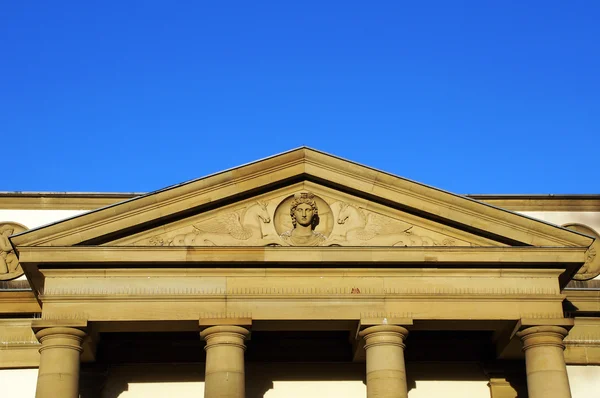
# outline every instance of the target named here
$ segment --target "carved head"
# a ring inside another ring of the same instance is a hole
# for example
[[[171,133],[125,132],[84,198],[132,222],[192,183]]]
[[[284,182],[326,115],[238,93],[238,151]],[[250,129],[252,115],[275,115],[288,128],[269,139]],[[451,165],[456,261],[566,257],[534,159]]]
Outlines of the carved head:
[[[256,202],[259,208],[258,218],[264,223],[270,223],[271,220],[269,215],[267,205],[268,207],[268,203],[263,201],[258,201]]]
[[[343,224],[346,222],[350,215],[349,207],[347,203],[343,202],[340,205],[340,209],[337,222],[339,223],[337,224]]]
[[[318,209],[313,193],[301,193],[299,194],[295,194],[290,206],[290,214],[294,228],[299,224],[303,226],[307,226],[310,225],[313,231],[319,223]]]

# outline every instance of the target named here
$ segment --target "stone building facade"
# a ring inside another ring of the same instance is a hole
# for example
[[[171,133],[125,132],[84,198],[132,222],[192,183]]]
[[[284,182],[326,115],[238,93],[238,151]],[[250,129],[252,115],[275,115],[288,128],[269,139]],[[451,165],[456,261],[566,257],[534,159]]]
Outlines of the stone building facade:
[[[306,148],[302,148],[237,168],[147,194],[0,193],[0,387],[3,397],[204,397],[259,398],[294,397],[363,397],[586,398],[597,397],[600,388],[600,258],[597,254],[600,225],[600,196],[460,196]]]

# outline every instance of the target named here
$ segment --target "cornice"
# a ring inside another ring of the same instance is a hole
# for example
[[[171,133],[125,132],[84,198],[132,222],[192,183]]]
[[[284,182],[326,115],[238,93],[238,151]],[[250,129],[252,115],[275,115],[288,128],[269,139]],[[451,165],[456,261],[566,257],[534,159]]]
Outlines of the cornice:
[[[22,292],[0,291],[0,314],[29,313],[36,313],[41,312],[41,308],[32,291]]]
[[[585,260],[585,248],[571,247],[445,247],[438,246],[428,247],[142,247],[75,246],[71,247],[21,247],[19,259],[22,265],[48,263],[72,264],[76,267],[82,268],[87,264],[127,264],[196,263],[209,264],[219,263],[224,265],[237,263],[256,264],[266,263],[279,264],[315,264],[328,263],[333,265],[348,264],[390,264],[453,265],[468,264],[475,265],[512,263],[522,268],[544,265],[549,269],[563,263],[567,266],[582,264]]]
[[[346,267],[322,268],[317,266],[308,268],[273,268],[269,267],[243,268],[206,268],[202,267],[194,268],[185,267],[181,268],[148,268],[144,267],[126,268],[94,268],[78,269],[75,275],[73,269],[54,269],[46,268],[40,271],[46,278],[119,278],[142,277],[183,277],[187,278],[208,277],[284,277],[288,278],[295,277],[419,277],[446,278],[452,277],[481,278],[556,278],[564,271],[560,269],[538,269],[484,268],[404,268],[392,267],[388,268],[362,267],[350,268]]]
[[[155,293],[134,295],[129,294],[106,296],[107,293],[94,295],[82,294],[65,295],[57,294],[40,296],[43,303],[58,303],[73,302],[78,303],[101,302],[118,302],[122,303],[141,302],[156,302],[160,303],[177,302],[221,302],[225,300],[229,302],[250,300],[257,301],[270,300],[299,302],[330,301],[355,301],[361,303],[365,300],[383,300],[405,302],[465,302],[494,303],[499,302],[516,304],[525,300],[529,302],[561,302],[565,296],[557,295],[532,295],[517,294],[513,295],[505,294],[465,294],[456,292],[456,294],[442,294],[438,293],[409,295],[403,294],[396,297],[384,294],[360,294],[362,296],[326,294],[259,294],[253,295],[249,294],[241,295],[228,294],[182,295],[167,294],[163,295]]]
[[[591,313],[600,312],[600,291],[596,290],[584,290],[564,289],[562,293],[566,295],[566,300],[574,307],[568,311],[574,314],[581,313]],[[600,324],[598,326],[600,329]]]
[[[92,210],[111,205],[143,194],[140,193],[83,193],[67,192],[63,193],[47,192],[0,192],[0,209],[17,210]]]
[[[40,344],[37,340],[31,328],[32,319],[9,319],[5,318],[0,320],[0,369],[35,367],[39,366],[39,352]]]
[[[491,205],[513,211],[544,211],[553,212],[557,211],[570,212],[600,212],[600,195],[487,195],[483,195],[465,195],[471,198]]]
[[[0,209],[43,210],[94,210],[140,196],[146,195],[146,192],[132,193],[81,192],[0,192]],[[600,212],[600,195],[518,195],[506,194],[502,195],[480,194],[468,194],[463,196],[497,207],[513,211],[543,211],[552,212],[556,211],[573,212]]]

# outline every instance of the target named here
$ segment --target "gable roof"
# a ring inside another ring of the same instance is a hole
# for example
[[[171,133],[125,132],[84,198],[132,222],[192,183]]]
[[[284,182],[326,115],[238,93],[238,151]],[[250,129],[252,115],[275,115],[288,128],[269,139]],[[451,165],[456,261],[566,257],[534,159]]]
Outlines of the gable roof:
[[[27,231],[11,238],[12,243],[18,249],[28,247],[49,247],[89,246],[104,244],[134,233],[201,213],[275,189],[302,181],[309,181],[437,222],[511,246],[561,247],[588,248],[593,244],[593,238],[459,195],[454,194],[308,148],[303,147],[242,166],[156,191],[43,227]]]

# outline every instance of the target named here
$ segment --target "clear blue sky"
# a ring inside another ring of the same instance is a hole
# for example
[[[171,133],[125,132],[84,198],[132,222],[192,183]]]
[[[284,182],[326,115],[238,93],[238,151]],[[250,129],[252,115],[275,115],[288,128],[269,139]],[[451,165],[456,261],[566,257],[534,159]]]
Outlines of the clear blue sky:
[[[392,1],[386,2],[262,1],[22,1],[4,1],[0,10],[0,133],[4,163],[0,191],[151,191],[305,145],[411,179],[458,193],[600,193],[600,1]]]

